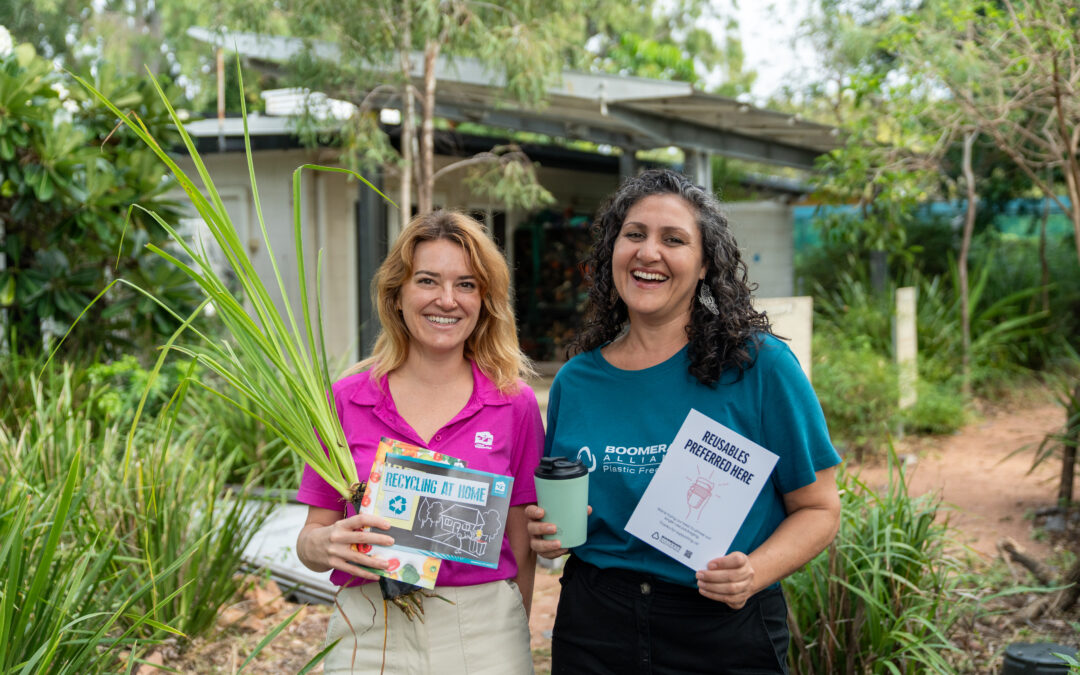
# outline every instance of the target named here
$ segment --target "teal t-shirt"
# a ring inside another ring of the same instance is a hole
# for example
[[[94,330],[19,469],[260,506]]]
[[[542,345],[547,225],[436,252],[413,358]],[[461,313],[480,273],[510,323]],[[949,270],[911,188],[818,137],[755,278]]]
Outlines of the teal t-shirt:
[[[750,553],[769,537],[785,517],[782,495],[815,482],[815,472],[839,464],[841,459],[833,447],[820,404],[798,362],[786,344],[772,336],[764,335],[753,365],[738,379],[736,370],[725,372],[715,389],[701,384],[690,373],[686,346],[664,363],[638,371],[621,370],[608,363],[597,349],[576,356],[560,369],[550,389],[545,455],[583,459],[590,468],[589,502],[594,510],[589,518],[587,543],[573,549],[575,555],[599,568],[620,568],[652,574],[674,583],[696,587],[694,571],[627,533],[624,526],[690,409],[694,408],[780,456],[775,468],[736,536],[730,550]]]

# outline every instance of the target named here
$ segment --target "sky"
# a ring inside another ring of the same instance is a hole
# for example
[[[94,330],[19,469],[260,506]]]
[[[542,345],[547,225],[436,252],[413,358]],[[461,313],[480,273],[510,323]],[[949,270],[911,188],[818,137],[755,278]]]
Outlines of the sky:
[[[746,58],[746,68],[756,70],[758,77],[752,89],[752,96],[757,101],[763,101],[794,78],[805,77],[812,72],[816,59],[814,52],[804,41],[797,48],[793,43],[801,20],[809,14],[810,0],[741,0],[736,10],[742,42]]]

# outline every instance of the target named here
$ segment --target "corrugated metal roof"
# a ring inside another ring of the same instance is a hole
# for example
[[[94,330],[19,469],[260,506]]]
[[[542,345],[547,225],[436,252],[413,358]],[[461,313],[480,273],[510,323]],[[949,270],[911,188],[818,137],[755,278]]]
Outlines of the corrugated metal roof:
[[[632,150],[672,146],[755,161],[805,168],[813,167],[814,158],[839,146],[842,138],[836,128],[807,121],[798,116],[760,108],[732,99],[695,91],[688,83],[564,70],[559,81],[549,86],[546,105],[531,107],[511,101],[503,92],[504,75],[474,59],[440,57],[435,70],[438,78],[436,114],[452,121],[472,121],[500,128],[535,132],[557,137],[608,144]],[[330,61],[340,58],[340,49],[333,43],[246,33],[216,32],[194,27],[189,32],[195,39],[236,51],[248,59],[275,64],[285,63],[306,49]],[[373,98],[376,106],[394,108],[401,103],[389,93]],[[422,57],[413,58],[414,77],[420,80]]]

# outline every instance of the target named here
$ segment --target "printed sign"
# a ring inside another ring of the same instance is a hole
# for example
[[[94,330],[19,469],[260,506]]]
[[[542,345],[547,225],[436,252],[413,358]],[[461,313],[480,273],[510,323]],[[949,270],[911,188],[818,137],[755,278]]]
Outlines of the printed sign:
[[[361,504],[360,512],[380,515],[386,518],[406,522],[410,520],[407,512],[411,511],[410,497],[397,493],[389,498],[385,497],[383,477],[387,470],[386,459],[391,452],[396,456],[406,456],[448,466],[465,467],[464,461],[432,450],[382,437],[378,447]],[[357,550],[374,557],[387,559],[391,565],[387,570],[366,568],[385,577],[430,589],[434,588],[441,565],[441,558],[423,552],[397,546],[389,547],[360,544],[353,547]]]
[[[625,527],[626,531],[694,570],[704,569],[708,561],[726,554],[746,516],[772,471],[778,458],[775,454],[696,410],[691,410]]]
[[[395,538],[395,547],[412,549],[436,557],[493,568],[498,566],[513,481],[512,477],[450,466],[413,457],[388,453],[378,505],[376,511],[391,522],[391,529],[386,533]]]

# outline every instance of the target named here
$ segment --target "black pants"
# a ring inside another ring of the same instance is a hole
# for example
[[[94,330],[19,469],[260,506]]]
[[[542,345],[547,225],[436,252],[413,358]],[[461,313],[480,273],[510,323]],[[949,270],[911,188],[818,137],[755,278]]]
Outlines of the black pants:
[[[591,675],[668,674],[699,673],[750,675],[787,673],[788,632],[785,601],[779,588],[767,589],[753,596],[740,611],[701,596],[696,589],[662,581],[648,575],[617,569],[603,570],[570,556],[561,580],[562,589],[553,631],[552,656],[552,675]]]

